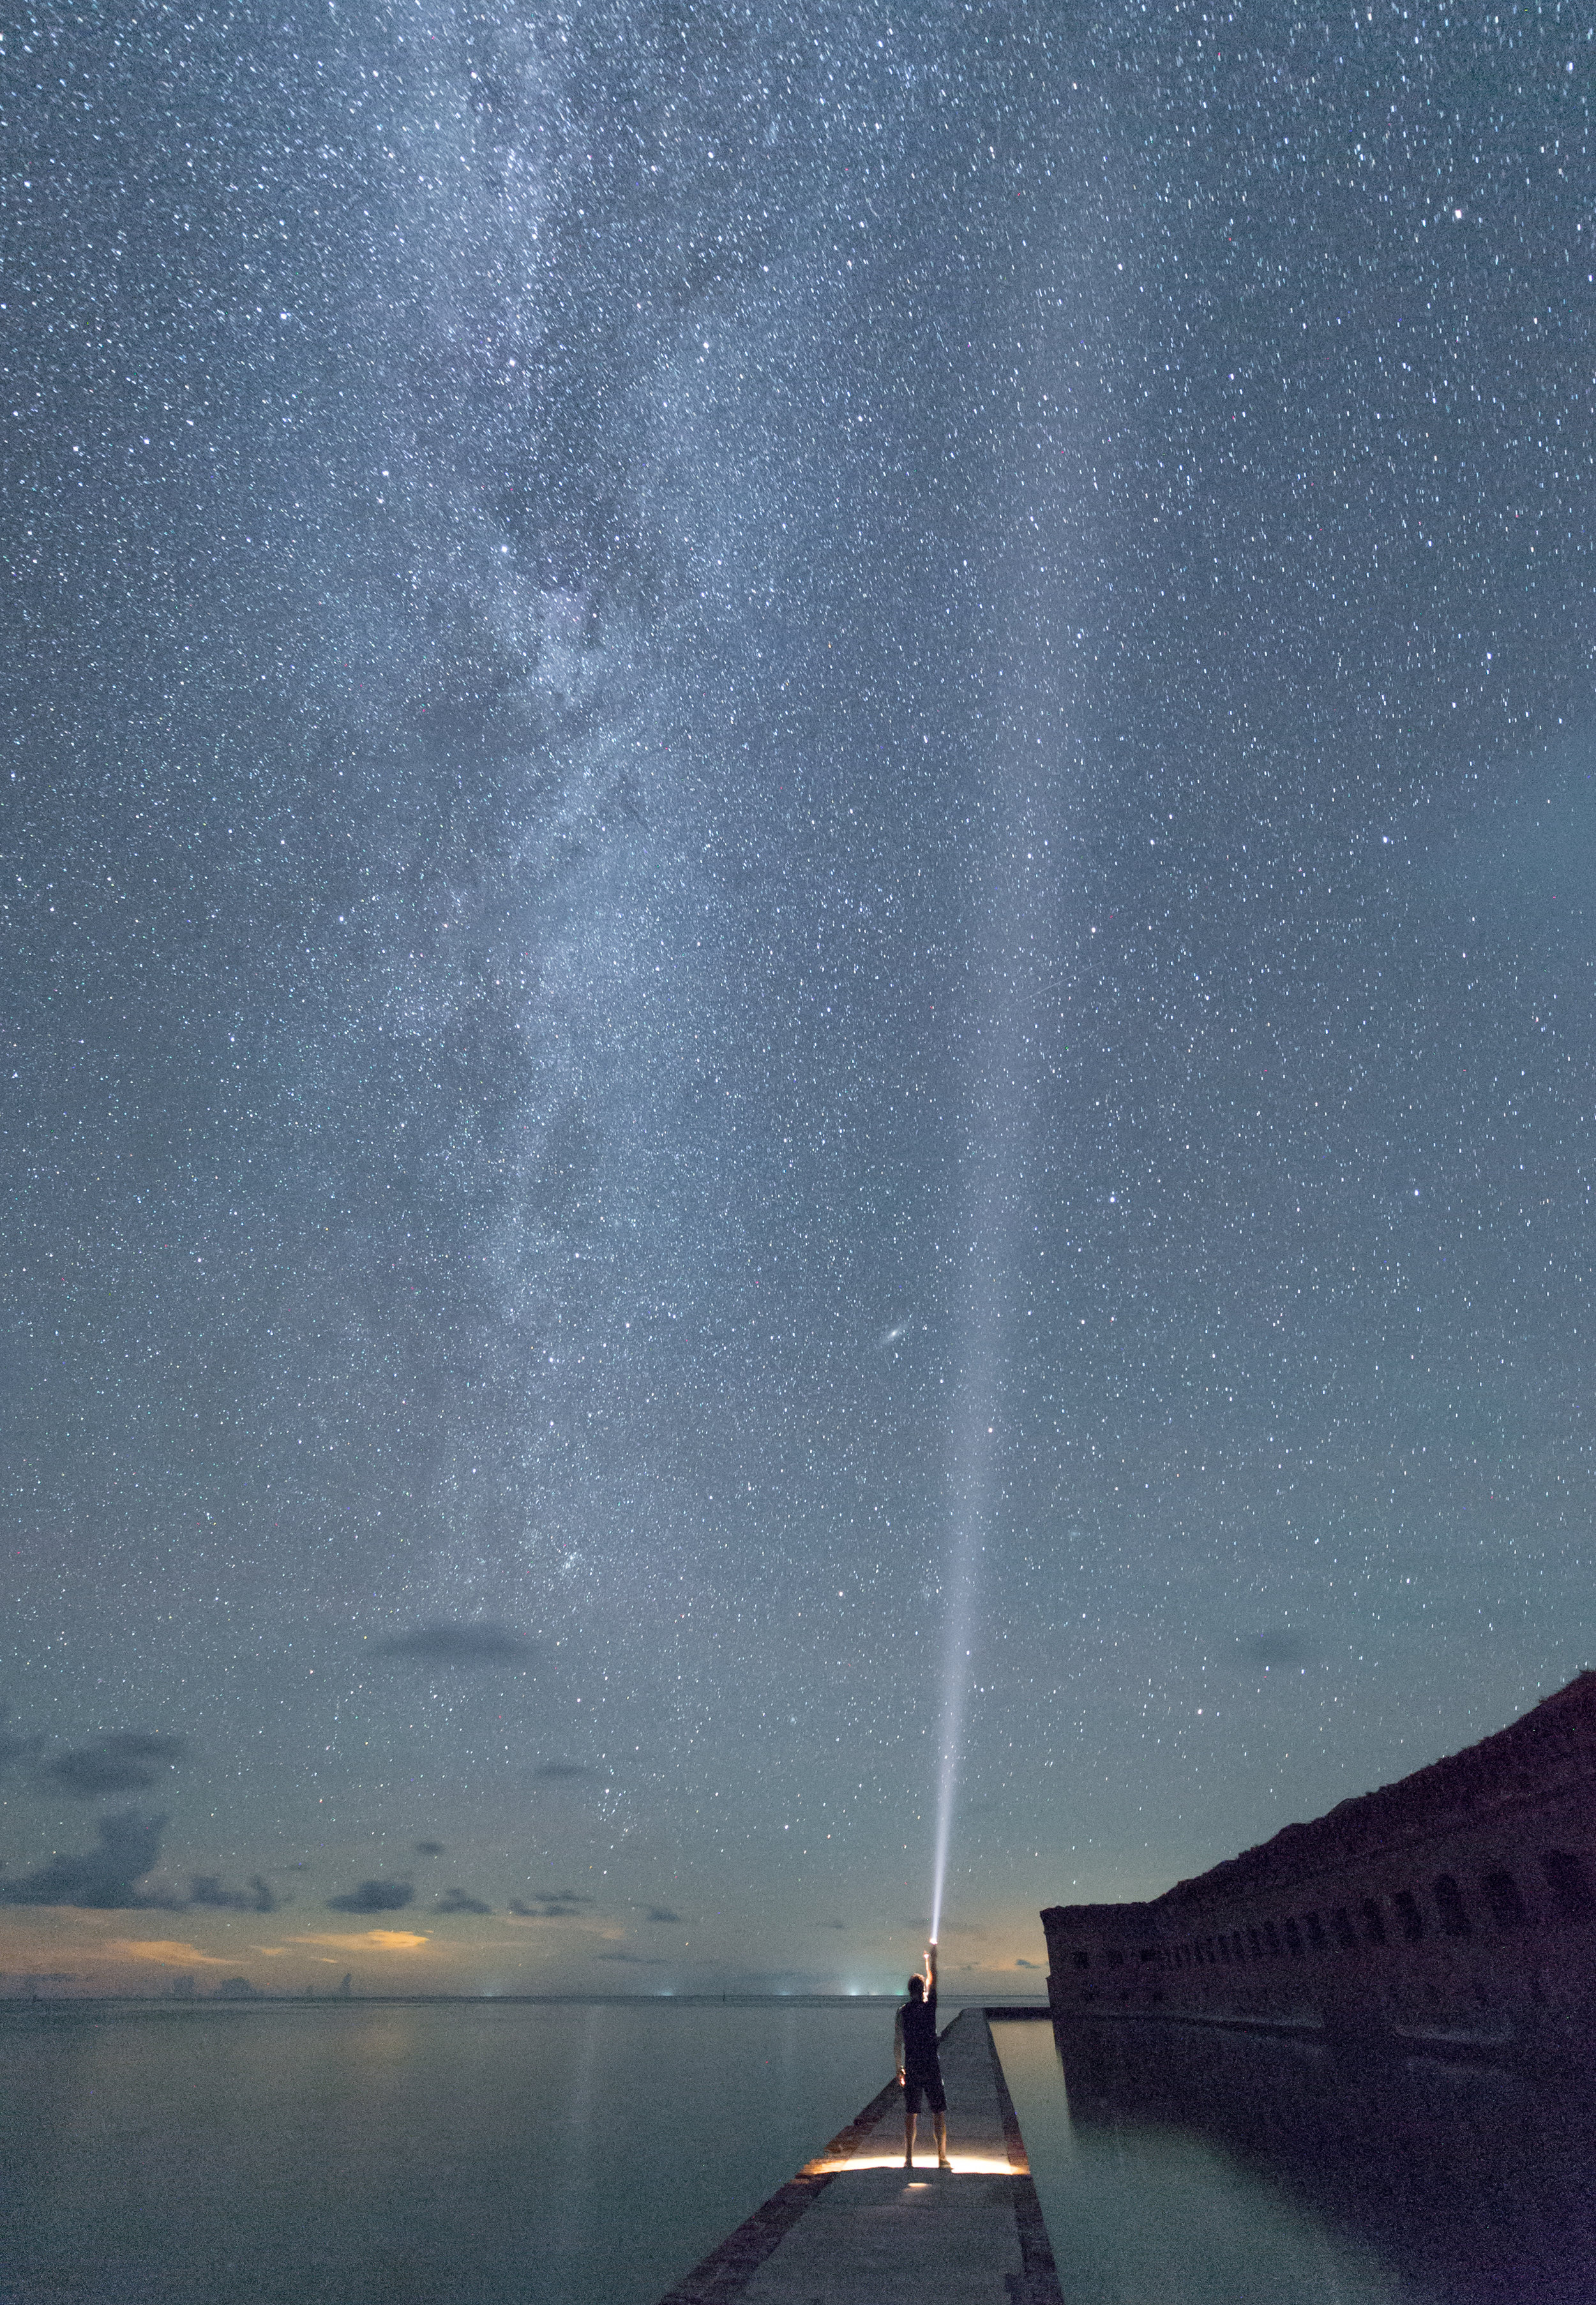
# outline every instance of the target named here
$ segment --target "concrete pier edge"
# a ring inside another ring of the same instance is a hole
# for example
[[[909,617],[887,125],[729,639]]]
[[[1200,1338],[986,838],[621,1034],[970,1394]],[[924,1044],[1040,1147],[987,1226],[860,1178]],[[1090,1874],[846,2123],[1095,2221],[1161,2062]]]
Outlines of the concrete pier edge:
[[[732,2305],[816,2199],[843,2173],[837,2165],[847,2161],[882,2122],[901,2106],[902,2097],[896,2078],[862,2108],[828,2143],[658,2300],[657,2305]],[[944,2029],[943,2041],[960,2022],[978,2022],[984,2027],[993,2088],[1011,2170],[1012,2201],[1023,2269],[1014,2286],[1013,2305],[1064,2305],[1057,2273],[1013,2101],[1006,2086],[990,2021],[991,2015],[1036,2017],[1046,2012],[1031,2009],[991,2012],[971,2005]]]

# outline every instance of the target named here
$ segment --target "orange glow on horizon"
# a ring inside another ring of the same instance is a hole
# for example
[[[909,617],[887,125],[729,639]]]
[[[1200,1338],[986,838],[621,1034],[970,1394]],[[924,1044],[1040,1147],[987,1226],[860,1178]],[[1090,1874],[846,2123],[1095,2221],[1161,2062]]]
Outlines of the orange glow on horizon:
[[[345,1952],[399,1952],[417,1950],[430,1942],[428,1934],[390,1929],[374,1928],[360,1933],[311,1933],[293,1935],[288,1942],[293,1944],[325,1946]],[[264,1947],[260,1951],[276,1950]]]
[[[198,1964],[234,1968],[235,1962],[222,1957],[207,1955],[185,1941],[115,1939],[106,1946],[102,1957],[129,1956],[166,1965],[184,1968]]]

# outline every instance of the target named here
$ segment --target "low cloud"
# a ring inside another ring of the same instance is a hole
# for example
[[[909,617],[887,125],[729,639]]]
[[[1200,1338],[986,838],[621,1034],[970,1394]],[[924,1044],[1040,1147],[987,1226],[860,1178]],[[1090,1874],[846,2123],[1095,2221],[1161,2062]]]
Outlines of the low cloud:
[[[376,1645],[377,1655],[455,1668],[470,1668],[512,1663],[524,1665],[532,1661],[533,1645],[514,1627],[490,1622],[462,1623],[439,1622],[423,1626]]]
[[[1286,1628],[1272,1628],[1260,1630],[1245,1643],[1245,1654],[1252,1662],[1266,1667],[1282,1667],[1304,1664],[1313,1660],[1317,1653],[1316,1643],[1306,1634]]]
[[[516,1899],[509,1900],[510,1914],[521,1918],[554,1918],[577,1916],[596,1902],[590,1895],[566,1889],[535,1892],[534,1901],[531,1903]]]
[[[0,1904],[17,1906],[69,1906],[92,1909],[126,1909],[161,1904],[164,1901],[140,1894],[139,1884],[157,1864],[166,1818],[163,1816],[141,1816],[131,1811],[104,1816],[98,1824],[99,1846],[81,1855],[55,1855],[33,1872],[15,1879],[0,1879]]]
[[[643,1956],[624,1951],[611,1951],[593,1956],[598,1961],[613,1964],[633,1966],[657,1966],[665,1965],[662,1958]]]
[[[438,1841],[431,1840],[420,1840],[413,1844],[415,1853],[428,1857],[437,1857],[446,1853],[446,1845]]]
[[[466,1913],[483,1916],[489,1915],[493,1909],[490,1905],[457,1886],[450,1889],[436,1902],[435,1910],[440,1913]]]
[[[351,1891],[327,1900],[327,1909],[355,1913],[371,1913],[400,1909],[412,1903],[415,1892],[412,1883],[368,1879]]]
[[[247,1886],[241,1890],[227,1889],[217,1875],[192,1876],[189,1902],[195,1906],[259,1913],[271,1913],[276,1911],[278,1901],[268,1884],[261,1875],[251,1875]]]
[[[834,1931],[846,1931],[848,1925],[841,1919],[833,1918],[818,1922],[817,1927]]]
[[[660,1904],[649,1908],[646,1915],[646,1919],[648,1923],[680,1926],[683,1925],[683,1917],[669,1908]]]
[[[138,1940],[116,1939],[111,1941],[109,1949],[112,1952],[184,1969],[197,1965],[226,1967],[230,1965],[227,1959],[205,1955],[187,1942],[172,1940]]]
[[[389,1953],[418,1950],[429,1942],[428,1934],[390,1929],[375,1928],[359,1933],[307,1933],[294,1935],[289,1942],[293,1944],[316,1945],[344,1952]],[[272,1952],[282,1949],[262,1946],[261,1952]]]
[[[117,1793],[149,1789],[187,1755],[187,1740],[178,1736],[126,1731],[105,1734],[86,1746],[64,1753],[45,1765],[43,1775],[77,1799],[97,1799]]]
[[[1020,1969],[1033,1970],[1042,1968],[1044,1964],[1035,1962],[1020,1957],[1016,1958],[1015,1966]]]
[[[602,1781],[605,1773],[590,1765],[555,1760],[539,1765],[534,1771],[535,1779],[545,1782]]]
[[[38,1758],[43,1748],[44,1738],[39,1732],[26,1736],[19,1735],[6,1728],[5,1723],[10,1719],[11,1707],[0,1703],[0,1775],[11,1767],[23,1765]]]

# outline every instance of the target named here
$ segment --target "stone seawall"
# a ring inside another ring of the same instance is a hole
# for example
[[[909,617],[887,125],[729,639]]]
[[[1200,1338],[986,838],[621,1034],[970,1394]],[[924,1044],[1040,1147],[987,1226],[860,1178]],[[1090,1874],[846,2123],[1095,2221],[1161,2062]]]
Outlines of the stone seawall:
[[[1048,1908],[1041,1916],[1050,1955],[1049,2003],[1055,2018],[1153,2015],[1304,2033],[1369,2050],[1425,2046],[1455,2054],[1521,2053],[1541,2061],[1588,2056],[1596,2037],[1596,1673],[1588,1671],[1499,1733],[1392,1785],[1352,1800],[1144,1903]]]

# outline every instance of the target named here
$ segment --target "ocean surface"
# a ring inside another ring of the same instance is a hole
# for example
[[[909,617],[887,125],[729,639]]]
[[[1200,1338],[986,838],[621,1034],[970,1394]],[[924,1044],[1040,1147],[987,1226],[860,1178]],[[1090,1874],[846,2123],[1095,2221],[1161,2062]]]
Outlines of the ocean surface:
[[[647,2305],[826,2142],[891,2075],[893,2011],[877,2005],[718,2007],[658,2001],[618,2004],[64,2006],[0,2015],[0,2305]]]
[[[832,2136],[889,2078],[892,2011],[876,2005],[719,2006],[653,2000],[617,2005],[46,2005],[0,2012],[0,2305],[648,2305]],[[996,2030],[1069,2305],[1580,2305],[1596,2297],[1596,2154],[1583,2097],[1488,2071],[1422,2064],[1349,2078],[1307,2047],[1140,2026],[1072,2035],[1064,2058],[1047,2023],[1000,2022]]]

